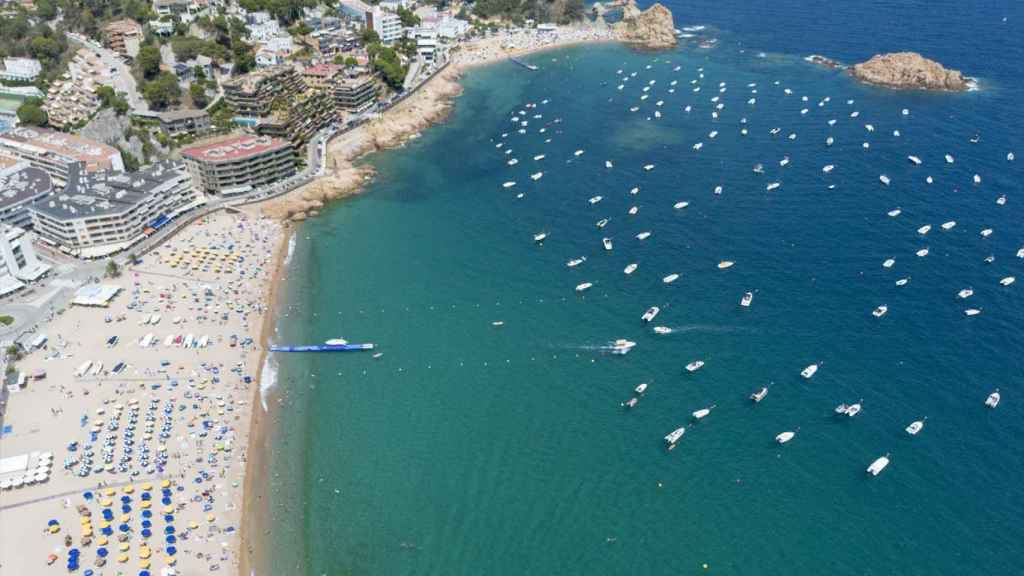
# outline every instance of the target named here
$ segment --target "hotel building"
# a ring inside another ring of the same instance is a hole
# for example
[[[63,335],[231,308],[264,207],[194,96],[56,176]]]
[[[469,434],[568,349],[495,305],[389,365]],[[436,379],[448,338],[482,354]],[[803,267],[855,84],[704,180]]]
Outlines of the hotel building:
[[[292,144],[287,140],[265,136],[238,136],[202,145],[184,148],[181,152],[196,188],[207,194],[231,195],[243,194],[285,179],[296,172],[296,160]]]

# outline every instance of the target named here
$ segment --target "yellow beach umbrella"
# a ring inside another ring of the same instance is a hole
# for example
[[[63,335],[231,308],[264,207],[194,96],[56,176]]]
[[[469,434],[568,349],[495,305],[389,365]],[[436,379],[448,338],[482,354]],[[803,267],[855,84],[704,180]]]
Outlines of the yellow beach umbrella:
[[[127,542],[123,542],[119,544],[119,549],[122,551],[128,551],[131,545]]]
[[[174,511],[174,507],[170,505],[163,507],[163,510],[164,514],[172,514]]]
[[[151,501],[147,500],[143,500],[140,504],[140,508],[146,509],[150,508],[151,504]]]
[[[164,559],[164,563],[170,566],[172,566],[176,564],[176,558],[172,556],[165,556]]]
[[[149,491],[152,490],[152,485],[148,482],[145,483],[141,485],[141,490],[145,491]]]
[[[151,554],[151,550],[147,547],[145,547],[139,550],[139,557],[142,559],[146,559],[150,558]]]
[[[126,523],[126,522],[130,521],[130,515],[128,514],[122,514],[120,518],[122,523]]]
[[[165,479],[161,483],[161,487],[164,488],[168,488],[170,485],[170,481]]]
[[[147,559],[140,560],[139,565],[140,569],[147,569],[151,566],[151,562]]]
[[[50,534],[54,534],[60,531],[60,526],[58,525],[53,525],[48,527]]]
[[[82,532],[82,536],[85,537],[90,537],[93,535],[93,531],[90,526],[89,528],[83,527]]]
[[[103,494],[106,496],[111,497],[115,495],[117,491],[112,488],[108,488],[104,490]]]
[[[215,517],[214,514],[210,513],[212,514],[207,514],[206,519],[207,522],[213,522],[215,521]]]
[[[99,546],[105,546],[109,543],[108,539],[104,536],[100,536],[97,540],[98,547]]]
[[[100,528],[103,529],[110,527],[110,523],[106,521],[101,521],[99,525]]]
[[[80,519],[80,524],[84,525],[92,523],[91,522],[91,517],[87,516],[81,516]]]
[[[122,554],[117,557],[118,562],[123,563],[127,562],[129,560],[129,556],[126,554]]]
[[[102,507],[108,507],[112,506],[113,503],[111,499],[107,498],[105,499],[104,499],[100,502]]]
[[[194,530],[198,528],[199,526],[199,524],[198,523],[194,521],[190,521],[188,524],[188,526],[189,528]]]
[[[131,485],[127,485],[121,490],[126,494],[132,494],[134,491],[134,487]]]

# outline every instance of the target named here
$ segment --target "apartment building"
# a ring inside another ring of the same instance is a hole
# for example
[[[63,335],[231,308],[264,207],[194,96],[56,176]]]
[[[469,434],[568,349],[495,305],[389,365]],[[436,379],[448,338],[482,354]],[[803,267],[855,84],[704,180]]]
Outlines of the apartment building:
[[[196,188],[207,194],[232,195],[246,193],[274,183],[293,175],[296,171],[296,158],[291,142],[281,138],[245,135],[232,137],[182,149],[181,153]]]

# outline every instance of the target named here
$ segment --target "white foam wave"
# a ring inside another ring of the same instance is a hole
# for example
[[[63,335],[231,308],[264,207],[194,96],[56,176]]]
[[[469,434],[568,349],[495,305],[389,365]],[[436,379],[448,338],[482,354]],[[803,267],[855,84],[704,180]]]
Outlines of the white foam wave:
[[[292,259],[296,245],[296,235],[292,234],[289,239],[287,247],[286,255],[283,263],[286,268],[289,265]]]
[[[260,378],[260,402],[265,413],[268,409],[267,402],[267,398],[270,392],[277,384],[277,365],[272,356],[268,354],[261,369]]]

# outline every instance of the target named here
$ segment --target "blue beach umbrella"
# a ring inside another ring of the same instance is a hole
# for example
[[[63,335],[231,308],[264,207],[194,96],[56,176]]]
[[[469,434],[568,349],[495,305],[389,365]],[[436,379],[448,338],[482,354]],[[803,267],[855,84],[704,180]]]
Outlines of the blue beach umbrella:
[[[76,548],[71,548],[69,551],[69,557],[73,558],[77,558],[80,554],[80,550]]]
[[[164,530],[165,534],[172,534],[176,531],[175,530],[174,526],[166,526]]]
[[[103,558],[105,558],[109,553],[108,549],[104,547],[99,547],[96,552],[98,557]]]
[[[93,494],[91,491],[87,491],[83,493],[83,498],[87,500],[89,500],[93,499]]]
[[[131,508],[129,505],[125,505],[121,507],[122,513],[126,513],[124,514],[130,513],[132,509]]]
[[[129,525],[125,523],[123,523],[117,528],[122,532],[128,532],[130,529]]]
[[[151,573],[147,570],[143,570],[138,573],[138,576],[151,576]]]
[[[164,516],[164,521],[169,524],[174,522],[174,515],[169,514]]]
[[[177,551],[176,547],[172,545],[173,546],[167,546],[165,550],[165,551],[169,556],[173,556],[175,555]]]
[[[167,537],[166,535],[165,542],[168,544],[173,544],[177,542],[176,536],[172,535],[168,535]]]
[[[147,539],[152,535],[152,532],[148,529],[142,529],[140,535],[141,533],[142,538]]]
[[[109,526],[101,529],[101,533],[105,536],[111,536],[113,532],[111,528]]]
[[[149,528],[153,525],[152,524],[150,520],[144,520],[141,522],[141,526],[144,528]]]
[[[132,500],[131,499],[128,495],[123,495],[120,500],[121,500],[122,503],[128,503]]]
[[[152,496],[151,494],[147,492],[142,494],[141,497],[142,500],[147,501],[151,500]]]
[[[47,526],[52,526],[59,525],[59,522],[55,519],[51,519],[47,522]]]
[[[142,517],[145,518],[151,518],[152,516],[152,512],[149,510],[144,510],[142,513]]]

